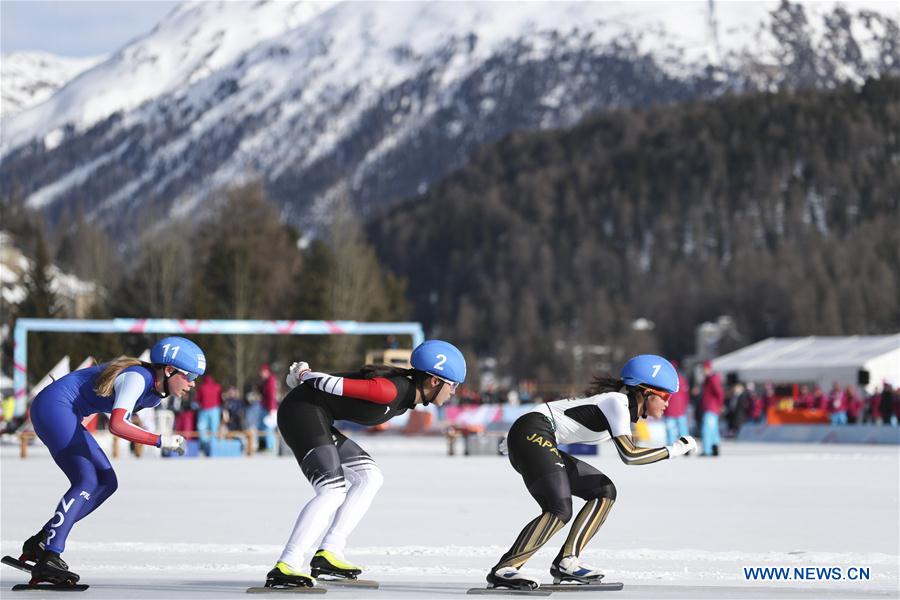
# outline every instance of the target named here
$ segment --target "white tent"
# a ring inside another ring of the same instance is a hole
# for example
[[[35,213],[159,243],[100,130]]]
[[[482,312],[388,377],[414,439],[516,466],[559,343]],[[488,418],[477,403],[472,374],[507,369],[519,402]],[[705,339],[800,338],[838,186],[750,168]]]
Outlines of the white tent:
[[[825,337],[815,336],[799,338],[769,338],[712,360],[713,369],[724,376],[734,372],[738,380],[747,382],[800,383],[817,384],[827,390],[834,381],[844,385],[859,385],[861,374],[863,382],[868,377],[868,383],[863,386],[869,394],[880,390],[884,382],[891,383],[895,387],[900,386],[900,334],[891,335]]]
[[[66,355],[30,390],[29,399],[33,399],[41,391],[50,384],[66,375],[70,372],[70,357]]]

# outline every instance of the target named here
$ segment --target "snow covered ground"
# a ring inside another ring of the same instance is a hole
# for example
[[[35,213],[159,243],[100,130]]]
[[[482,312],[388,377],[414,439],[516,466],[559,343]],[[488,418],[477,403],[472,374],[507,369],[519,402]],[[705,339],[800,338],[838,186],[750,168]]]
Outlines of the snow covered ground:
[[[577,597],[655,598],[897,598],[900,594],[900,450],[896,447],[726,444],[721,458],[688,458],[641,467],[625,467],[608,444],[588,460],[608,474],[618,486],[618,500],[608,521],[583,555],[587,561],[605,568],[608,581],[623,581],[623,592],[577,593]],[[293,458],[261,456],[252,458],[171,460],[122,458],[114,461],[120,484],[119,490],[101,509],[74,528],[64,557],[91,587],[85,598],[239,598],[249,586],[260,585],[277,557],[301,506],[312,494]],[[466,588],[483,585],[483,576],[537,509],[504,457],[447,457],[443,440],[357,437],[382,466],[387,483],[352,539],[347,558],[366,566],[365,576],[381,580],[381,590],[328,589],[328,596],[340,598],[444,598],[464,596]],[[68,483],[41,447],[33,446],[28,459],[19,460],[16,445],[3,445],[0,474],[2,510],[0,535],[3,553],[17,555],[22,541],[43,523]],[[869,567],[869,581],[745,581],[743,566],[805,567]],[[547,569],[564,537],[562,532],[525,566],[528,572],[549,581]],[[0,595],[11,598],[10,585],[24,581],[25,574],[4,566],[0,575]]]

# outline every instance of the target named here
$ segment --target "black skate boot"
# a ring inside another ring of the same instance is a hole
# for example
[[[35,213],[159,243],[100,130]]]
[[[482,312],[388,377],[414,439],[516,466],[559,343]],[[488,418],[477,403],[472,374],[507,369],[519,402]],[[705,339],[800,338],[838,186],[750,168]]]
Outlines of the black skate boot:
[[[22,552],[19,561],[32,564],[36,562],[45,548],[45,540],[46,532],[42,529],[41,531],[27,539],[22,546]]]
[[[490,588],[505,588],[515,590],[536,590],[539,586],[539,582],[520,573],[519,570],[513,567],[502,567],[502,568],[491,570],[486,578]]]
[[[321,575],[326,575],[339,578],[352,579],[357,579],[362,572],[362,569],[358,567],[340,559],[331,552],[326,550],[319,550],[313,557],[310,564],[312,577],[317,578]]]
[[[315,585],[314,579],[307,574],[293,570],[290,566],[283,562],[279,561],[273,569],[268,572],[265,584],[265,588],[280,588],[311,587]]]
[[[46,582],[61,585],[67,584],[72,585],[78,582],[80,576],[70,570],[66,562],[62,559],[58,553],[45,549],[41,554],[36,563],[31,570],[32,576],[31,585],[41,582]]]

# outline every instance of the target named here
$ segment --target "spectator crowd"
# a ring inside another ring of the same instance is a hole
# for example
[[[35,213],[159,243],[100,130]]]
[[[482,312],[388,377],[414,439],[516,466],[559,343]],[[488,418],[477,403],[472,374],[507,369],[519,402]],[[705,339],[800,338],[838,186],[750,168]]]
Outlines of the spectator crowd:
[[[702,441],[702,456],[718,456],[721,438],[736,437],[743,424],[766,424],[772,414],[796,411],[809,411],[837,426],[860,424],[897,426],[900,419],[900,396],[890,383],[884,381],[874,393],[869,394],[853,385],[842,385],[835,381],[827,392],[817,385],[775,385],[769,381],[759,386],[753,382],[730,381],[725,385],[720,374],[713,371],[711,363],[706,362],[690,380],[679,372],[680,388],[671,398],[663,418],[669,445],[683,435],[698,435]],[[240,389],[230,382],[221,383],[210,373],[199,378],[193,392],[183,398],[165,399],[159,408],[174,412],[173,430],[179,432],[197,432],[201,452],[209,454],[213,439],[227,432],[251,432],[253,450],[259,452],[278,451],[276,416],[281,391],[278,378],[266,363],[259,367],[258,376]],[[558,389],[549,393],[532,380],[526,380],[508,391],[492,386],[480,391],[472,386],[460,386],[453,403],[461,408],[483,405],[514,405],[546,402],[571,395],[571,390]],[[10,433],[21,426],[23,419],[12,419],[12,397],[4,405],[2,429]],[[143,411],[134,418],[141,426],[154,431],[158,428],[156,411]],[[98,415],[96,427],[102,429],[106,424],[105,415]]]
[[[277,451],[276,416],[280,390],[277,378],[266,363],[259,368],[259,377],[246,385],[243,391],[231,383],[224,386],[210,373],[199,378],[193,393],[182,399],[175,399],[165,407],[175,413],[174,430],[184,432],[197,432],[201,450],[209,454],[211,440],[223,432],[252,431],[256,433],[256,452]]]

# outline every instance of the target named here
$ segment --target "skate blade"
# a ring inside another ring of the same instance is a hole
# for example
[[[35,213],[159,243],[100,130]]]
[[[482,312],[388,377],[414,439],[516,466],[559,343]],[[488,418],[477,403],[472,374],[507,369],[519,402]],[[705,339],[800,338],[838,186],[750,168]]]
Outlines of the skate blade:
[[[327,590],[319,587],[313,587],[299,586],[297,587],[253,587],[247,588],[246,593],[253,594],[266,594],[270,593],[295,594],[325,594]]]
[[[341,578],[325,575],[321,575],[316,580],[317,582],[329,587],[351,587],[365,589],[378,589],[380,585],[378,581],[361,579],[345,578]]]
[[[570,592],[589,591],[618,591],[624,589],[624,584],[620,582],[598,583],[581,583],[572,582],[568,583],[564,583],[542,584],[539,589],[544,589],[552,591]]]
[[[60,584],[39,583],[35,584],[20,584],[12,586],[12,591],[16,592],[33,591],[45,592],[49,591],[54,592],[82,592],[88,589],[91,586],[84,584]]]
[[[534,596],[550,596],[553,592],[542,587],[533,590],[525,589],[519,589],[498,587],[490,588],[472,588],[467,591],[467,595],[511,595]]]

